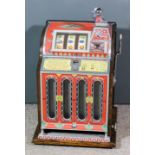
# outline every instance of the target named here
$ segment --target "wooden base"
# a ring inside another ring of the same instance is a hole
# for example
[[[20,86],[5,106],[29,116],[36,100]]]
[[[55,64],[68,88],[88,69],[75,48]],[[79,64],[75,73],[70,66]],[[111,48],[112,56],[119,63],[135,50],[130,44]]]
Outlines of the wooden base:
[[[37,127],[33,138],[33,141],[31,141],[35,144],[51,145],[61,145],[74,146],[93,147],[97,147],[110,148],[115,147],[115,143],[111,142],[99,142],[83,141],[79,141],[81,140],[77,141],[76,139],[76,141],[64,139],[39,139],[38,137],[40,133],[40,129],[38,125]]]
[[[116,132],[113,127],[111,131],[111,139],[110,137],[111,141],[110,142],[106,142],[86,140],[87,139],[83,140],[85,141],[78,139],[78,135],[76,140],[67,138],[57,139],[59,138],[51,138],[53,139],[43,138],[45,139],[38,138],[39,134],[41,133],[40,126],[38,125],[35,132],[32,143],[39,145],[60,145],[73,146],[90,147],[107,148],[111,148],[115,147],[116,139]],[[116,117],[117,109],[116,106],[113,110],[113,123],[117,122],[116,121]]]

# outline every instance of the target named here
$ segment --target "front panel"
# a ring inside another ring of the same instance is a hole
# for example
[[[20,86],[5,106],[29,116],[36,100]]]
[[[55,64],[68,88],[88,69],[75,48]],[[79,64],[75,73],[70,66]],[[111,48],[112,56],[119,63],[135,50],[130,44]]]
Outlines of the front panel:
[[[43,92],[42,101],[42,128],[47,129],[63,129],[61,130],[67,129],[71,130],[102,131],[102,132],[106,129],[107,125],[107,116],[106,112],[107,106],[106,104],[108,95],[107,92],[108,76],[93,76],[87,75],[57,74],[41,73],[42,84],[42,88]],[[47,114],[48,111],[48,116]]]

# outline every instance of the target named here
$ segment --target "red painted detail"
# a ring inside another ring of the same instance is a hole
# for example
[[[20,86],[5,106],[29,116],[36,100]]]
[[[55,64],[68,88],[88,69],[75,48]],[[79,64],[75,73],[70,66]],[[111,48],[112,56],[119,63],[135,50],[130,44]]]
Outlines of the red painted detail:
[[[97,17],[96,15],[95,22],[98,23],[103,23],[104,20],[103,20],[102,16],[98,15]]]
[[[102,54],[105,56],[103,57],[107,57],[108,54],[106,53]]]
[[[47,129],[54,129],[55,128],[55,124],[47,123],[45,127]]]
[[[93,128],[94,131],[103,131],[103,130],[102,126],[98,125],[94,125]]]
[[[108,96],[107,91],[107,76],[102,76],[102,77],[93,77],[91,80],[91,84],[93,84],[93,80],[97,80],[96,79],[97,78],[98,81],[99,80],[103,81],[103,89],[104,87],[103,92],[103,97],[102,102],[103,100],[102,107],[102,119],[98,121],[94,120],[93,119],[92,117],[90,121],[91,123],[92,124],[101,125],[106,123],[107,117],[106,119],[107,105],[107,94]]]
[[[103,27],[95,29],[95,32],[93,36],[92,37],[92,41],[97,41],[110,40],[109,29],[110,28],[101,28]]]
[[[86,130],[85,125],[81,124],[83,125],[78,125],[78,123],[76,129],[81,131],[85,131]]]
[[[95,52],[91,53],[87,52],[83,53],[79,52],[80,53],[70,52],[51,52],[52,55],[63,56],[83,56],[84,55],[86,57],[90,57],[95,56],[95,58],[98,54],[100,58],[101,57],[103,56],[106,57],[108,56],[108,53],[101,53],[93,51]]]
[[[55,78],[57,81],[58,84],[58,79],[56,75],[54,74],[51,75],[51,74],[42,73],[42,79],[41,77],[42,83],[42,87],[41,85],[42,89],[42,100],[41,98],[42,102],[42,106],[41,104],[42,108],[42,117],[45,122],[56,122],[60,119],[57,117],[54,119],[48,117],[47,110],[47,103],[46,88],[46,81],[50,78]]]
[[[63,128],[63,129],[70,130],[72,129],[72,124],[65,124]]]

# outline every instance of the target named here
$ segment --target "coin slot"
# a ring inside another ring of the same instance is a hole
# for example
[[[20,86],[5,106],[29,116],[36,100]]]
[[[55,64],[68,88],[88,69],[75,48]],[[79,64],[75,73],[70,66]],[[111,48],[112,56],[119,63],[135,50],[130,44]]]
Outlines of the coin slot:
[[[72,70],[77,71],[78,70],[80,65],[80,61],[78,60],[73,60],[72,63]]]

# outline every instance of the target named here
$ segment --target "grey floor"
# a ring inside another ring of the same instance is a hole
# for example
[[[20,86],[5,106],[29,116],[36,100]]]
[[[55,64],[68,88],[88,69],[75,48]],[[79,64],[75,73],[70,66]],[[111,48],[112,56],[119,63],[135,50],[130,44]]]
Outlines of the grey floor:
[[[35,145],[32,143],[31,143],[34,132],[37,125],[37,105],[35,104],[26,104],[25,113],[26,111],[26,125],[25,123],[26,129],[25,138],[26,142],[25,143],[26,155],[105,155],[116,155],[114,154],[121,155],[129,155],[130,153],[130,110],[130,106],[126,105],[118,105],[118,124],[117,129],[118,127],[117,136],[117,147],[113,149],[92,148],[84,147],[72,147],[66,146],[68,147],[62,146],[49,146],[39,145]]]

